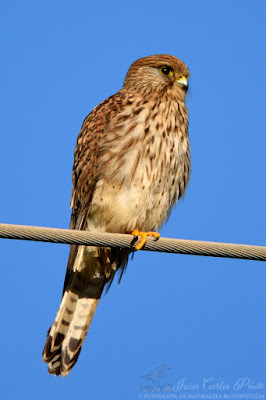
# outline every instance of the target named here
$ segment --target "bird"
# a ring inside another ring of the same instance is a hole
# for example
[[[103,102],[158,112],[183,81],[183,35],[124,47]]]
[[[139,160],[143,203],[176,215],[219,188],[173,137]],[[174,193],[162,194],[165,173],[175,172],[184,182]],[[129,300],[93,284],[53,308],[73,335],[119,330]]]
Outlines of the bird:
[[[169,217],[172,209],[180,197],[184,196],[190,175],[190,147],[188,131],[188,112],[186,104],[189,76],[189,69],[183,62],[174,56],[165,54],[157,54],[138,59],[130,66],[121,89],[94,108],[84,121],[77,139],[72,176],[73,187],[70,205],[72,209],[70,225],[70,229],[94,232],[126,233],[141,237],[140,243],[131,249],[71,245],[61,303],[53,323],[47,334],[43,352],[43,361],[48,363],[48,373],[65,377],[73,367],[78,358],[84,341],[104,288],[109,288],[118,270],[120,275],[120,280],[126,268],[129,255],[144,247],[148,235],[159,239],[158,230]]]
[[[142,378],[146,378],[146,380],[148,380],[152,381],[154,386],[159,386],[159,382],[158,381],[166,375],[166,371],[170,369],[166,364],[162,364],[154,369],[152,372],[141,377]]]

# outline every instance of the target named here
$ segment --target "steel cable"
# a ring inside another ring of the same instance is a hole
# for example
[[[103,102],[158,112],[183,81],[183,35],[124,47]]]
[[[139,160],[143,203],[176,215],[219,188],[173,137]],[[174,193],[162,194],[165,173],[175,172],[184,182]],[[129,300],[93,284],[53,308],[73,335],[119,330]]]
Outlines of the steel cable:
[[[10,239],[40,241],[44,242],[68,244],[75,244],[93,246],[111,247],[130,248],[134,251],[134,246],[138,243],[140,239],[128,234],[100,233],[92,233],[85,231],[62,229],[41,227],[17,225],[5,224],[0,224],[0,238]],[[165,238],[161,237],[159,240],[149,237],[148,238],[143,250],[150,251],[155,251],[171,253],[197,255],[206,256],[232,258],[245,259],[251,260],[266,261],[266,246],[260,246],[224,243]]]

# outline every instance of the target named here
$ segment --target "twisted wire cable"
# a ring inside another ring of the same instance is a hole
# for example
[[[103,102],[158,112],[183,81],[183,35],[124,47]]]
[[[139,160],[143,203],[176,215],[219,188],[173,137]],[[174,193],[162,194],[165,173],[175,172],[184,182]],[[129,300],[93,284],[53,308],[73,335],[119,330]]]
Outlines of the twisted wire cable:
[[[138,238],[128,234],[98,233],[91,233],[86,231],[41,227],[17,225],[5,224],[0,224],[0,238],[37,241],[54,243],[86,245],[91,246],[114,247],[125,248],[134,250],[134,246],[140,241],[140,236]],[[235,244],[212,242],[189,240],[162,238],[156,239],[148,237],[143,250],[182,254],[244,259],[251,260],[266,261],[266,246],[261,246]]]

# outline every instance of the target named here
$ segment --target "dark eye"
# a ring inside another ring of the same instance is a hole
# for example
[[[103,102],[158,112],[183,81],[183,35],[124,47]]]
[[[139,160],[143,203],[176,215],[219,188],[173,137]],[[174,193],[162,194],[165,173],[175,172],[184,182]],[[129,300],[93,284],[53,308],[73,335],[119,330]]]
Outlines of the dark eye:
[[[163,75],[168,76],[172,76],[173,74],[173,69],[171,67],[167,66],[162,66],[160,69],[160,71]]]

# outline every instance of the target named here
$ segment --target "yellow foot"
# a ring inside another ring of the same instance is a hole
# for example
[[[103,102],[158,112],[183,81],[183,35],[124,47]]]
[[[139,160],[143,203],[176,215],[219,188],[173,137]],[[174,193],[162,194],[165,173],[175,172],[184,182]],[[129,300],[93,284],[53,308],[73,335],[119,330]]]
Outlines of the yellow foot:
[[[135,248],[137,250],[138,250],[142,249],[146,242],[148,236],[156,238],[159,238],[160,236],[161,235],[157,232],[148,231],[150,232],[144,232],[136,230],[134,230],[131,234],[135,236],[141,236],[141,238],[142,238],[140,242]]]

